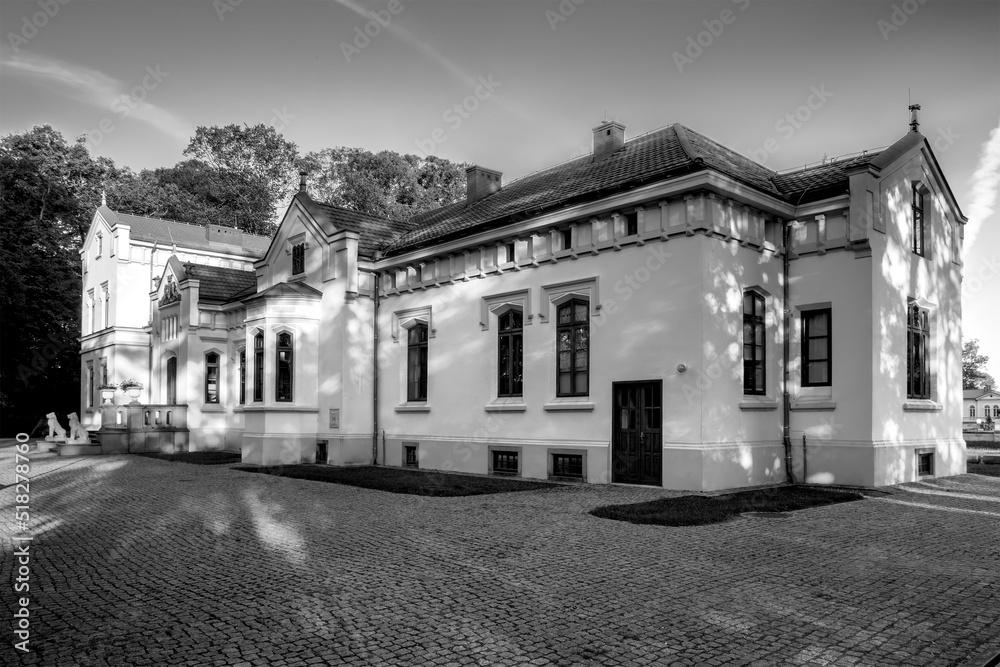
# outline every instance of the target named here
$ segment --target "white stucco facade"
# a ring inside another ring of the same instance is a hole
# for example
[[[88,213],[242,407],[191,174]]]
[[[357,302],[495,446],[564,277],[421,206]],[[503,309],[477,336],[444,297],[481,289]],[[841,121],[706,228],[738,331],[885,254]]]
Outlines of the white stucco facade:
[[[248,463],[314,462],[318,453],[336,465],[369,463],[538,478],[575,478],[588,483],[622,482],[694,490],[714,490],[785,482],[879,486],[965,471],[961,423],[961,236],[965,220],[925,139],[914,130],[884,152],[777,175],[680,126],[624,144],[624,127],[608,124],[607,137],[620,127],[621,141],[589,159],[502,187],[498,171],[470,169],[469,201],[406,223],[384,221],[313,202],[304,191],[294,197],[266,253],[252,265],[257,289],[212,301],[200,294],[208,280],[226,282],[222,269],[197,280],[178,258],[167,264],[152,302],[151,384],[156,402],[164,402],[166,360],[177,357],[178,401],[187,403],[192,448],[238,448]],[[597,183],[616,161],[623,170],[654,147],[681,150],[688,156],[657,175],[568,194],[560,205],[514,208],[517,196],[537,198],[583,174]],[[222,384],[218,404],[206,404],[206,355],[219,355]],[[163,340],[168,318],[176,318],[185,336]],[[926,328],[907,327],[911,312],[922,312]],[[164,298],[167,285],[177,282],[179,299]],[[924,243],[910,237],[921,226]]]

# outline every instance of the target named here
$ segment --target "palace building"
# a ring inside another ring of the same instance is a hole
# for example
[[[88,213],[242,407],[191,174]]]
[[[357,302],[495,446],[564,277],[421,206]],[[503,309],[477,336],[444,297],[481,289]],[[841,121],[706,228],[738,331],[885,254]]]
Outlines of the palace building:
[[[379,464],[532,478],[639,484],[675,489],[712,490],[792,481],[877,486],[965,472],[961,370],[961,264],[964,217],[912,109],[911,130],[891,146],[784,172],[773,171],[678,123],[628,140],[620,123],[605,121],[593,130],[593,153],[507,183],[499,170],[469,167],[466,200],[400,222],[366,215],[311,200],[303,181],[270,241],[215,226],[200,228],[98,210],[84,250],[84,410],[107,452],[146,448],[239,449],[246,463]],[[115,379],[140,375],[147,384],[139,405],[99,404],[94,377],[106,367]],[[117,301],[117,314],[98,326],[101,309]]]

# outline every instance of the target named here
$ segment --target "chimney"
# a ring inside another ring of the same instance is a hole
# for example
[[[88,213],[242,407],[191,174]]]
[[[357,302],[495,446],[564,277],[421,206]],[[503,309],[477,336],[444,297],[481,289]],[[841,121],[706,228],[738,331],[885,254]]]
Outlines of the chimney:
[[[474,165],[466,169],[467,185],[467,204],[471,204],[488,195],[501,189],[502,183],[502,172],[497,171]]]
[[[623,147],[625,140],[625,126],[617,121],[610,121],[606,120],[594,128],[594,144],[593,155],[594,161],[602,160],[608,157],[615,151]]]
[[[307,172],[303,170],[300,173],[300,177],[299,192],[306,192],[306,180]]]

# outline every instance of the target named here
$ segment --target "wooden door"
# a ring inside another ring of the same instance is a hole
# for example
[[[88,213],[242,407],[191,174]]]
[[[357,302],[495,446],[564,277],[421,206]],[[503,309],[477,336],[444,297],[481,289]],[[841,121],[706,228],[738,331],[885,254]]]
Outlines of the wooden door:
[[[662,380],[635,382],[613,382],[612,478],[613,482],[662,486],[662,403]]]

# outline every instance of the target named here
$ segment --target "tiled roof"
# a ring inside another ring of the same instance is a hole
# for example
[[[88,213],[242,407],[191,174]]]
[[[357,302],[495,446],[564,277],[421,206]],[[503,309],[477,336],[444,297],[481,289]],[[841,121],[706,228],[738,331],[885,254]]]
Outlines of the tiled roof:
[[[218,303],[227,303],[238,300],[245,293],[253,294],[257,290],[256,272],[188,263],[184,263],[184,269],[188,279],[199,279],[199,302]]]
[[[387,248],[388,254],[398,253],[474,231],[481,231],[509,224],[513,221],[582,202],[596,200],[615,191],[621,191],[688,173],[711,169],[777,198],[795,204],[806,203],[846,192],[849,182],[847,170],[875,159],[878,151],[781,175],[679,123],[632,139],[609,157],[596,162],[588,155],[521,178],[470,205],[463,201],[415,216],[409,222],[415,226]]]
[[[972,389],[963,389],[963,399],[976,399],[993,393],[992,391],[976,388]]]
[[[382,249],[403,234],[415,228],[415,223],[382,218],[319,202],[313,202],[337,229],[345,229],[359,234],[359,254],[366,257],[373,258],[376,250]]]
[[[798,170],[784,172],[775,176],[774,183],[782,192],[784,196],[790,203],[798,205],[846,193],[848,189],[849,181],[848,170],[868,164],[879,155],[879,150],[860,155]]]
[[[237,244],[208,240],[207,227],[203,225],[151,218],[116,212],[106,207],[102,207],[98,210],[108,223],[113,225],[120,221],[130,227],[130,237],[134,240],[158,243],[164,245],[176,245],[180,247],[246,256],[255,259],[263,256],[270,243],[270,238],[246,233],[242,233],[242,244]]]

